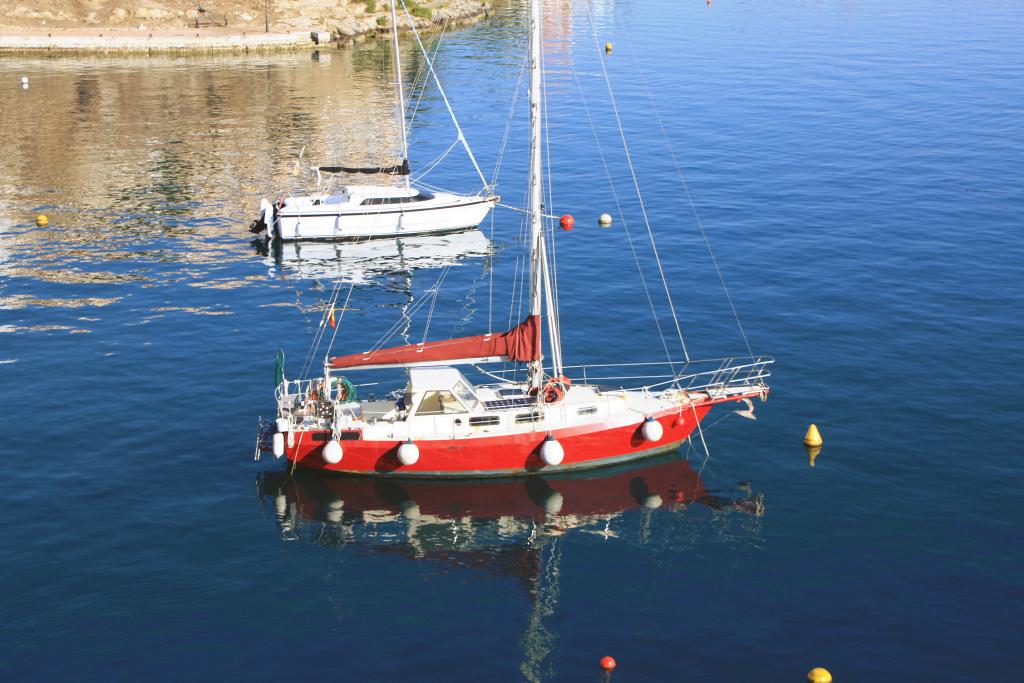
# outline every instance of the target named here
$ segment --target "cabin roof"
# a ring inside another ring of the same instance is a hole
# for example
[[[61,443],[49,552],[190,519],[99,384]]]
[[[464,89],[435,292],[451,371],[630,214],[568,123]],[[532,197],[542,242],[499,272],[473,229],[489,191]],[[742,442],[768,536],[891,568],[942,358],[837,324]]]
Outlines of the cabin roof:
[[[441,366],[439,367],[415,367],[409,368],[410,388],[413,392],[420,392],[434,390],[451,390],[461,381],[465,382],[466,386],[470,387],[474,386],[465,378],[460,371],[452,367]]]

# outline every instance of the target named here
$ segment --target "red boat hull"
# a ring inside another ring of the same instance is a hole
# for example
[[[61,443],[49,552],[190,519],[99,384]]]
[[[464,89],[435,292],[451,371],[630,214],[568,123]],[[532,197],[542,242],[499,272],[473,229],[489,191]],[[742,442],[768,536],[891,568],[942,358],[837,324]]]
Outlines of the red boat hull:
[[[663,427],[663,437],[655,443],[645,440],[641,432],[642,418],[631,425],[609,428],[601,423],[555,430],[550,433],[563,447],[565,459],[557,466],[544,465],[539,450],[548,432],[538,431],[522,434],[458,439],[416,440],[420,455],[416,464],[402,465],[398,458],[399,441],[344,440],[340,442],[343,450],[342,462],[332,465],[323,461],[322,450],[331,435],[328,431],[296,433],[294,446],[285,448],[287,458],[302,467],[355,474],[426,477],[477,477],[510,476],[578,470],[625,462],[677,449],[709,411],[715,401],[671,411],[653,416]]]

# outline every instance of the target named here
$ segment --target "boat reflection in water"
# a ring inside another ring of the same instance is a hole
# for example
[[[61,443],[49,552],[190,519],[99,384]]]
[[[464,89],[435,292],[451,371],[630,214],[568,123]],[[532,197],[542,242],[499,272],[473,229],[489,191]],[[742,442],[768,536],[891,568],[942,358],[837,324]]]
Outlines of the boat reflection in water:
[[[738,513],[746,520],[743,533],[758,538],[761,518],[765,510],[763,495],[751,493],[749,484],[741,484],[733,495],[715,495],[707,490],[698,472],[676,453],[636,464],[576,474],[528,477],[515,479],[465,480],[388,479],[347,476],[299,468],[271,471],[259,475],[258,486],[261,507],[273,507],[283,540],[308,542],[327,547],[353,548],[364,554],[376,554],[442,564],[446,567],[517,579],[529,593],[531,607],[522,641],[523,656],[522,673],[527,681],[547,680],[552,665],[547,661],[555,637],[543,623],[557,609],[562,543],[573,534],[593,534],[628,542],[668,541],[675,547],[685,543],[708,517],[697,521],[686,511],[694,507],[712,510],[716,538],[723,524],[732,524]],[[666,515],[676,523],[661,523]]]
[[[374,240],[362,242],[307,242],[277,243],[269,253],[260,239],[253,244],[267,256],[266,262],[275,276],[286,278],[335,280],[348,283],[365,284],[389,275],[409,273],[414,270],[453,266],[470,259],[488,257],[491,253],[491,243],[479,229],[457,234]]]

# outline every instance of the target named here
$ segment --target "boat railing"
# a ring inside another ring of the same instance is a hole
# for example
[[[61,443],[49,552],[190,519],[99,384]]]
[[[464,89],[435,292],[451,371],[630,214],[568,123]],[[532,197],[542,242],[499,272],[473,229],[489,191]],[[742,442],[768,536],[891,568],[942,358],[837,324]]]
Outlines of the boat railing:
[[[702,391],[711,394],[726,394],[741,388],[748,389],[752,387],[767,388],[766,380],[771,375],[769,366],[775,362],[771,357],[760,356],[756,357],[737,357],[673,362],[663,361],[617,364],[594,364],[567,366],[562,368],[571,380],[585,384],[609,384],[626,387],[630,385],[647,390],[670,389],[680,389],[688,391]]]

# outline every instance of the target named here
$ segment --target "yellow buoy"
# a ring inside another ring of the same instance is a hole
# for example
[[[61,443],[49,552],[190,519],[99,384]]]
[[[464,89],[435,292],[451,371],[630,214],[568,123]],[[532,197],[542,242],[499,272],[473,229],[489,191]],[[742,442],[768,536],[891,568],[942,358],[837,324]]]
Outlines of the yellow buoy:
[[[809,466],[814,468],[816,457],[820,454],[821,450],[821,446],[805,446],[809,459]]]
[[[832,683],[832,677],[829,671],[820,667],[816,667],[809,672],[806,679],[812,683]]]
[[[611,53],[613,50],[613,45],[610,41],[605,44],[605,49],[606,53]]]
[[[43,214],[36,215],[36,224],[39,226],[44,226],[48,225],[48,220],[47,216]]]
[[[805,435],[804,442],[805,445],[810,447],[821,446],[823,442],[818,429],[815,424],[811,424],[808,429]]]

